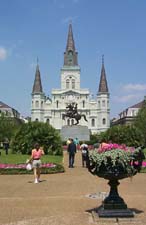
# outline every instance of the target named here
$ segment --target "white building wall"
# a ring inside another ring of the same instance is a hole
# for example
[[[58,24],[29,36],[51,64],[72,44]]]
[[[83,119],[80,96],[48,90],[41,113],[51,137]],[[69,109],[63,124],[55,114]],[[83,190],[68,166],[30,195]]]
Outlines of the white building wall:
[[[83,117],[80,121],[79,125],[87,126],[91,133],[97,133],[103,131],[104,131],[109,128],[110,124],[109,111],[109,96],[106,94],[97,96],[97,99],[91,100],[89,98],[90,92],[86,89],[81,89],[77,92],[72,92],[73,96],[73,99],[70,99],[70,95],[68,93],[69,90],[65,89],[64,91],[57,89],[53,89],[52,94],[52,98],[50,99],[45,99],[43,95],[34,95],[32,99],[32,121],[38,120],[43,122],[47,122],[57,129],[60,130],[63,126],[68,124],[67,122],[68,118],[62,119],[62,114],[65,113],[67,104],[69,104],[72,100],[76,102],[78,105],[78,113],[86,115],[88,122],[85,121]],[[105,125],[103,122],[105,119]],[[70,125],[71,123],[71,118],[70,120]],[[84,93],[85,91],[85,94],[81,94]],[[84,105],[83,103],[84,100]],[[38,108],[37,106],[38,103]]]
[[[36,94],[38,93],[32,95],[32,105],[31,109],[32,115],[32,121],[38,120],[43,122],[47,122],[51,124],[55,128],[60,130],[63,126],[68,124],[68,119],[69,119],[71,125],[72,119],[67,118],[62,119],[62,114],[66,113],[66,106],[70,103],[75,101],[78,105],[78,110],[79,114],[84,114],[89,122],[86,122],[82,116],[79,125],[87,126],[91,133],[98,133],[106,130],[110,125],[109,111],[110,113],[109,104],[109,93],[102,93],[98,94],[96,99],[90,99],[90,93],[88,89],[80,89],[80,67],[76,66],[72,68],[68,67],[63,67],[61,70],[61,89],[52,89],[51,96],[50,98],[46,98],[44,94]],[[72,86],[73,79],[75,83],[75,86]]]
[[[40,94],[33,94],[32,96],[31,111],[31,120],[34,121],[38,120],[39,121],[44,122],[44,108],[45,100],[45,96],[42,92],[42,94],[38,93]]]
[[[80,90],[80,68],[78,67],[74,68],[72,70],[70,69],[65,69],[67,70],[63,69],[61,71],[61,89],[64,90],[68,89],[72,89],[72,84],[74,79],[75,81],[75,90]],[[67,89],[66,84],[67,80],[69,84],[69,86]]]

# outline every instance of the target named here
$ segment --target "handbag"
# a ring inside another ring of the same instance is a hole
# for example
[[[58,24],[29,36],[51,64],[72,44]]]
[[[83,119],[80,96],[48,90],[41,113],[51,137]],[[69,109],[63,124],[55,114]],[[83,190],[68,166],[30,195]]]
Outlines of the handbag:
[[[31,169],[32,171],[32,164],[30,163],[29,162],[26,166],[26,170],[30,171]]]

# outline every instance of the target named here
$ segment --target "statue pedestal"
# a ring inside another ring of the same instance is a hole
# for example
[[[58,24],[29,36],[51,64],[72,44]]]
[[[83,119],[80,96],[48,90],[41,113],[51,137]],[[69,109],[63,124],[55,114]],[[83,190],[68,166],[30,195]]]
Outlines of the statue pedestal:
[[[90,140],[90,132],[87,126],[83,126],[79,125],[67,126],[68,125],[64,126],[63,126],[61,130],[61,137],[63,141],[64,139],[64,141],[68,139],[69,138],[78,138],[80,142],[81,141],[85,141],[83,140],[87,141]]]

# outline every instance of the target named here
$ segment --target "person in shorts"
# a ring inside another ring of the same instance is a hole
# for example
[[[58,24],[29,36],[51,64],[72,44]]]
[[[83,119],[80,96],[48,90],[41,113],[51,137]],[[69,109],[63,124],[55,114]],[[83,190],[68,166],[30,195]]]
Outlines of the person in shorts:
[[[41,156],[44,155],[44,151],[42,147],[40,147],[40,146],[37,142],[34,147],[34,149],[32,149],[31,158],[30,160],[32,161],[32,165],[34,173],[34,177],[35,179],[34,183],[39,183],[40,179],[41,167]]]

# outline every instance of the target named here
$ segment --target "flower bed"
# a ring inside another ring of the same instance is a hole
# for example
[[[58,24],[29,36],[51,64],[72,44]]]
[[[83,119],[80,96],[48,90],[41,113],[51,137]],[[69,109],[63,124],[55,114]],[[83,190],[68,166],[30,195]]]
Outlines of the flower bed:
[[[32,174],[33,172],[33,170],[28,171],[27,169],[26,171],[26,164],[21,163],[19,164],[5,164],[1,163],[0,166],[0,174]],[[43,163],[41,168],[41,172],[42,174],[46,174],[57,173],[64,172],[64,168],[63,166],[59,164],[49,163]]]

